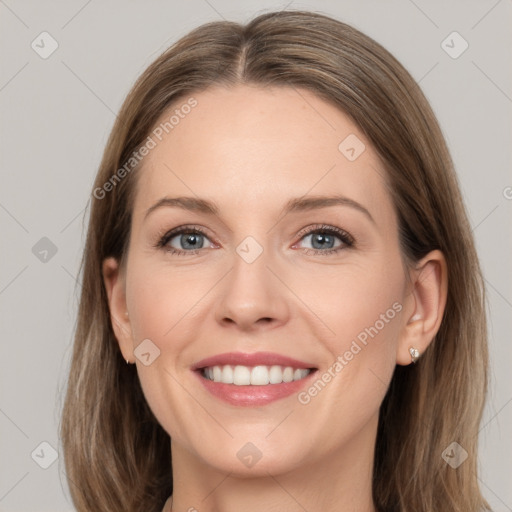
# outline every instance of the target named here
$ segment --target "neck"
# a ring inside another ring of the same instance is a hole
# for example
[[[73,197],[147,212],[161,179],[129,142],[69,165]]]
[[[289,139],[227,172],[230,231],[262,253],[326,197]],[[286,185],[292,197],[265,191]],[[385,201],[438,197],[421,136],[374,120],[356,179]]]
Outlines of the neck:
[[[327,456],[314,460],[310,459],[301,466],[284,473],[276,474],[269,473],[251,478],[237,476],[235,473],[223,472],[209,465],[178,444],[171,442],[173,466],[173,487],[172,510],[211,512],[255,512],[263,510],[278,510],[282,512],[302,512],[306,510],[321,510],[325,512],[375,512],[372,496],[372,479],[374,450],[378,417],[374,417],[358,435]],[[163,511],[171,512],[171,498]]]

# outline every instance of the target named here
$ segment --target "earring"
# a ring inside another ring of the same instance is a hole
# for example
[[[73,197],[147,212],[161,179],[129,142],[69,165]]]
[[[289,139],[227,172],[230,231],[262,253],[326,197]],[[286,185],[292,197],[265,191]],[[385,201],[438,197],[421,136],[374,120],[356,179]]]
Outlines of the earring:
[[[410,347],[409,350],[410,356],[411,354],[411,359],[412,363],[416,363],[420,355],[420,353],[416,348],[412,347]]]
[[[129,359],[126,359],[126,363],[129,364]]]

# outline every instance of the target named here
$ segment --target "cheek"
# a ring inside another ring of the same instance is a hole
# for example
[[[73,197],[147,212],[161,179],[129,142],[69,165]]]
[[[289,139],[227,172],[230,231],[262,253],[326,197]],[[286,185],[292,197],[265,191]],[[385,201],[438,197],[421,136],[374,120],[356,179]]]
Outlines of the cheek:
[[[183,387],[179,383],[179,374],[184,369],[179,366],[191,337],[184,332],[189,324],[191,309],[198,300],[197,282],[192,279],[193,286],[187,286],[189,279],[184,279],[175,269],[171,275],[169,269],[152,267],[146,262],[137,262],[133,259],[132,272],[128,271],[127,286],[127,301],[130,312],[130,319],[138,374],[143,393],[150,408],[158,421],[171,437],[181,440],[187,439],[189,429],[181,420],[176,418],[176,411],[180,411],[180,416],[185,418],[197,415],[193,402]],[[151,340],[150,350],[152,363],[146,366],[137,355],[137,347],[144,340]],[[153,360],[153,353],[158,354]]]
[[[379,262],[373,265],[369,263],[348,269],[338,270],[327,279],[321,279],[325,299],[322,304],[318,301],[314,309],[334,333],[324,336],[323,342],[329,353],[331,361],[327,361],[327,370],[330,374],[324,376],[329,382],[324,389],[321,385],[317,386],[326,401],[332,401],[333,408],[352,413],[355,423],[362,422],[378,409],[396,365],[396,353],[401,325],[403,289],[405,277],[399,262],[389,265]],[[316,390],[303,396],[303,403],[313,399]],[[322,400],[314,398],[315,403],[314,407],[320,407]],[[315,289],[320,290],[318,280]]]
[[[339,436],[349,438],[378,412],[396,365],[396,348],[400,331],[404,276],[400,265],[389,266],[369,264],[338,271],[328,279],[316,280],[315,290],[320,290],[322,285],[324,299],[323,303],[317,298],[321,296],[316,292],[315,310],[334,333],[323,337],[322,343],[331,356],[319,373],[318,380],[298,396],[299,402],[311,413],[304,418],[311,433],[326,424],[344,425],[337,430]],[[311,279],[309,285],[313,284],[315,280]]]
[[[179,349],[179,338],[172,335],[182,328],[190,314],[194,306],[205,292],[201,286],[202,280],[196,276],[183,274],[179,269],[172,269],[159,265],[153,266],[142,262],[137,268],[137,262],[134,262],[134,270],[129,276],[127,282],[127,302],[131,312],[130,316],[135,345],[145,338],[151,339],[162,348],[173,350]],[[168,343],[169,338],[173,340],[172,344]]]
[[[339,297],[336,320],[335,329],[343,346],[351,342],[356,342],[362,347],[378,351],[390,349],[390,344],[394,345],[397,339],[400,314],[402,309],[401,298],[398,287],[384,286],[376,281],[366,282],[360,280],[350,294]]]
[[[402,308],[403,289],[405,277],[402,269],[396,261],[391,265],[381,261],[365,261],[358,264],[332,269],[325,273],[319,272],[311,273],[309,278],[306,274],[302,274],[295,287],[298,293],[329,329],[328,335],[323,337],[329,345],[329,352],[336,357],[350,348],[354,340],[369,354],[378,351],[391,349],[390,345],[396,344],[400,323],[399,319]]]

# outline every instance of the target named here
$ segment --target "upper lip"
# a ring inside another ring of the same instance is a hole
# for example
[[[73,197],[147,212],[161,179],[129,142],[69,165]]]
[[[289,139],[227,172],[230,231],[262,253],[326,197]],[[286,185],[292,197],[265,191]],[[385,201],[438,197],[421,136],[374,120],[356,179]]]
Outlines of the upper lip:
[[[312,364],[279,354],[270,352],[258,352],[252,353],[232,352],[215,355],[201,360],[193,365],[192,369],[196,370],[207,367],[228,365],[256,366],[268,366],[277,365],[287,367],[306,369],[315,368]]]

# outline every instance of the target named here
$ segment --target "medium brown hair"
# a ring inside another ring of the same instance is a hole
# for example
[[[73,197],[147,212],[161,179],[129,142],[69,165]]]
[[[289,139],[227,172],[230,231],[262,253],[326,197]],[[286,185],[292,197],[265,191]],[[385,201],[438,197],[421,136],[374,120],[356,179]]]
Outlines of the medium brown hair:
[[[175,43],[144,71],[125,99],[108,141],[93,189],[102,188],[146,140],[159,117],[174,103],[213,85],[253,84],[262,87],[278,86],[308,89],[352,118],[375,148],[385,169],[398,219],[401,249],[404,260],[411,266],[431,250],[440,249],[446,258],[449,278],[447,302],[439,332],[416,365],[397,366],[380,410],[373,476],[373,500],[380,511],[469,512],[489,510],[477,482],[477,451],[478,431],[487,390],[488,355],[484,284],[468,219],[449,152],[437,121],[422,91],[404,67],[379,44],[353,27],[321,14],[301,10],[264,13],[245,25],[225,21],[203,24]],[[111,326],[108,301],[102,278],[102,261],[110,255],[122,261],[127,249],[131,225],[131,212],[137,167],[100,198],[93,196],[87,237],[81,268],[82,286],[69,380],[62,416],[61,435],[71,495],[78,511],[159,512],[172,490],[170,439],[150,410],[142,392],[135,366],[126,366]],[[454,440],[468,452],[468,459],[455,470],[443,460],[442,453]]]

